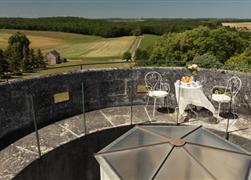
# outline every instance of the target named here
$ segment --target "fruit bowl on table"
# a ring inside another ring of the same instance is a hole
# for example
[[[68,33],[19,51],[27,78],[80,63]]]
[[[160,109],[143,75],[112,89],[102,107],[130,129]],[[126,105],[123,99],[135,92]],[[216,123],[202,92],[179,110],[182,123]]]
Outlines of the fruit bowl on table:
[[[194,84],[194,82],[189,82],[187,83],[181,82],[182,86],[183,85],[191,86],[189,85]]]
[[[191,77],[187,76],[183,76],[181,80],[181,83],[184,85],[189,85],[195,82],[193,81],[192,81]]]

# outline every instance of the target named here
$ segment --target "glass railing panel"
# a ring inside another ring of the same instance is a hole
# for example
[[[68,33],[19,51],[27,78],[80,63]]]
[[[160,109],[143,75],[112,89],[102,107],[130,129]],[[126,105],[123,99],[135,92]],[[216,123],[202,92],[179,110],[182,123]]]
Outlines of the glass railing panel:
[[[4,109],[6,114],[11,110],[14,115],[14,113],[19,113],[19,119],[15,120],[19,123],[15,126],[17,127],[21,124],[24,126],[28,127],[28,135],[26,135],[9,145],[4,145],[4,148],[0,150],[0,177],[4,179],[11,179],[25,167],[26,167],[33,161],[37,159],[41,156],[41,149],[39,145],[39,134],[37,130],[37,122],[35,114],[34,104],[32,96],[28,94],[24,94],[22,98],[18,96],[14,97],[13,95],[9,97],[9,101],[16,101],[16,107],[22,108],[22,112],[16,112],[15,109]],[[1,125],[7,124],[10,122],[3,122],[2,120]],[[9,130],[14,127],[7,126],[6,129]],[[16,99],[20,99],[17,102]],[[5,116],[4,121],[7,116]],[[17,137],[12,137],[15,138]]]
[[[148,123],[152,121],[152,117],[150,115],[146,105],[147,101],[147,89],[145,85],[145,78],[144,80],[145,74],[147,72],[143,71],[144,72],[139,71],[135,68],[131,68],[130,81],[130,91],[131,107],[132,117],[131,115],[132,122],[133,124]]]

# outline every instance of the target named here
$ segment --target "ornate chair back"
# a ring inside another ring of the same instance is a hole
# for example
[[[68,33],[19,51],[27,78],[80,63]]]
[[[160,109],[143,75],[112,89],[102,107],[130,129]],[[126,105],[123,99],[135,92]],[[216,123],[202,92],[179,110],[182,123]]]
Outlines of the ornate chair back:
[[[161,77],[160,73],[153,71],[149,72],[145,75],[145,83],[148,90],[148,91],[161,90],[162,75]]]
[[[225,93],[226,95],[228,90],[231,94],[232,98],[233,101],[234,99],[239,92],[241,88],[242,84],[242,83],[239,77],[235,76],[234,76],[232,77],[231,77],[228,81],[225,91]]]

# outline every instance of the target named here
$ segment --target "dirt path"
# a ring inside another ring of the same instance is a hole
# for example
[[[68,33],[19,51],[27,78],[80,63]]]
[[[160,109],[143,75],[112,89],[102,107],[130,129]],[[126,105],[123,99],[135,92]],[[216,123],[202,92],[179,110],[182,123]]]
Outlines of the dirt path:
[[[130,51],[132,55],[132,61],[135,61],[135,55],[136,51],[139,47],[144,36],[138,36],[135,41],[133,46],[132,47]]]

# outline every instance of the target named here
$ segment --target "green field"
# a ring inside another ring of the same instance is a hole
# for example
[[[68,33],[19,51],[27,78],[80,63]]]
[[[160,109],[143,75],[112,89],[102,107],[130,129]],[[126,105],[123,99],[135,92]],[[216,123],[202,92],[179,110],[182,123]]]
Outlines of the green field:
[[[155,43],[155,42],[161,37],[157,35],[153,35],[145,34],[143,38],[139,47],[139,49],[144,50],[145,50],[153,46]]]
[[[27,36],[31,42],[31,47],[37,49],[35,48],[39,48],[45,53],[52,49],[56,49],[64,58],[71,60],[84,60],[88,61],[97,60],[104,60],[120,58],[125,51],[129,50],[135,40],[134,36],[121,37],[117,38],[104,38],[97,36],[82,35],[70,33],[57,32],[41,31],[14,30],[0,30],[0,48],[6,48],[7,46],[8,39],[13,33],[17,31],[22,32],[27,35]]]
[[[115,59],[121,59],[122,54],[130,49],[135,41],[136,37],[132,36],[123,37],[115,38],[104,38],[97,36],[82,35],[78,34],[58,32],[40,31],[14,30],[10,30],[0,29],[0,49],[5,49],[8,44],[8,39],[13,33],[18,31],[25,33],[31,42],[30,47],[36,49],[40,48],[44,54],[52,49],[56,49],[60,53],[62,57],[67,58],[68,62],[51,66],[48,66],[48,69],[39,71],[32,73],[24,73],[23,76],[13,77],[14,79],[30,77],[30,76],[45,75],[80,70],[80,64],[86,63],[105,62],[114,62]],[[83,69],[88,68],[94,68],[117,67],[129,67],[133,65],[133,63],[114,63],[112,64],[102,64],[88,65],[82,66]]]

